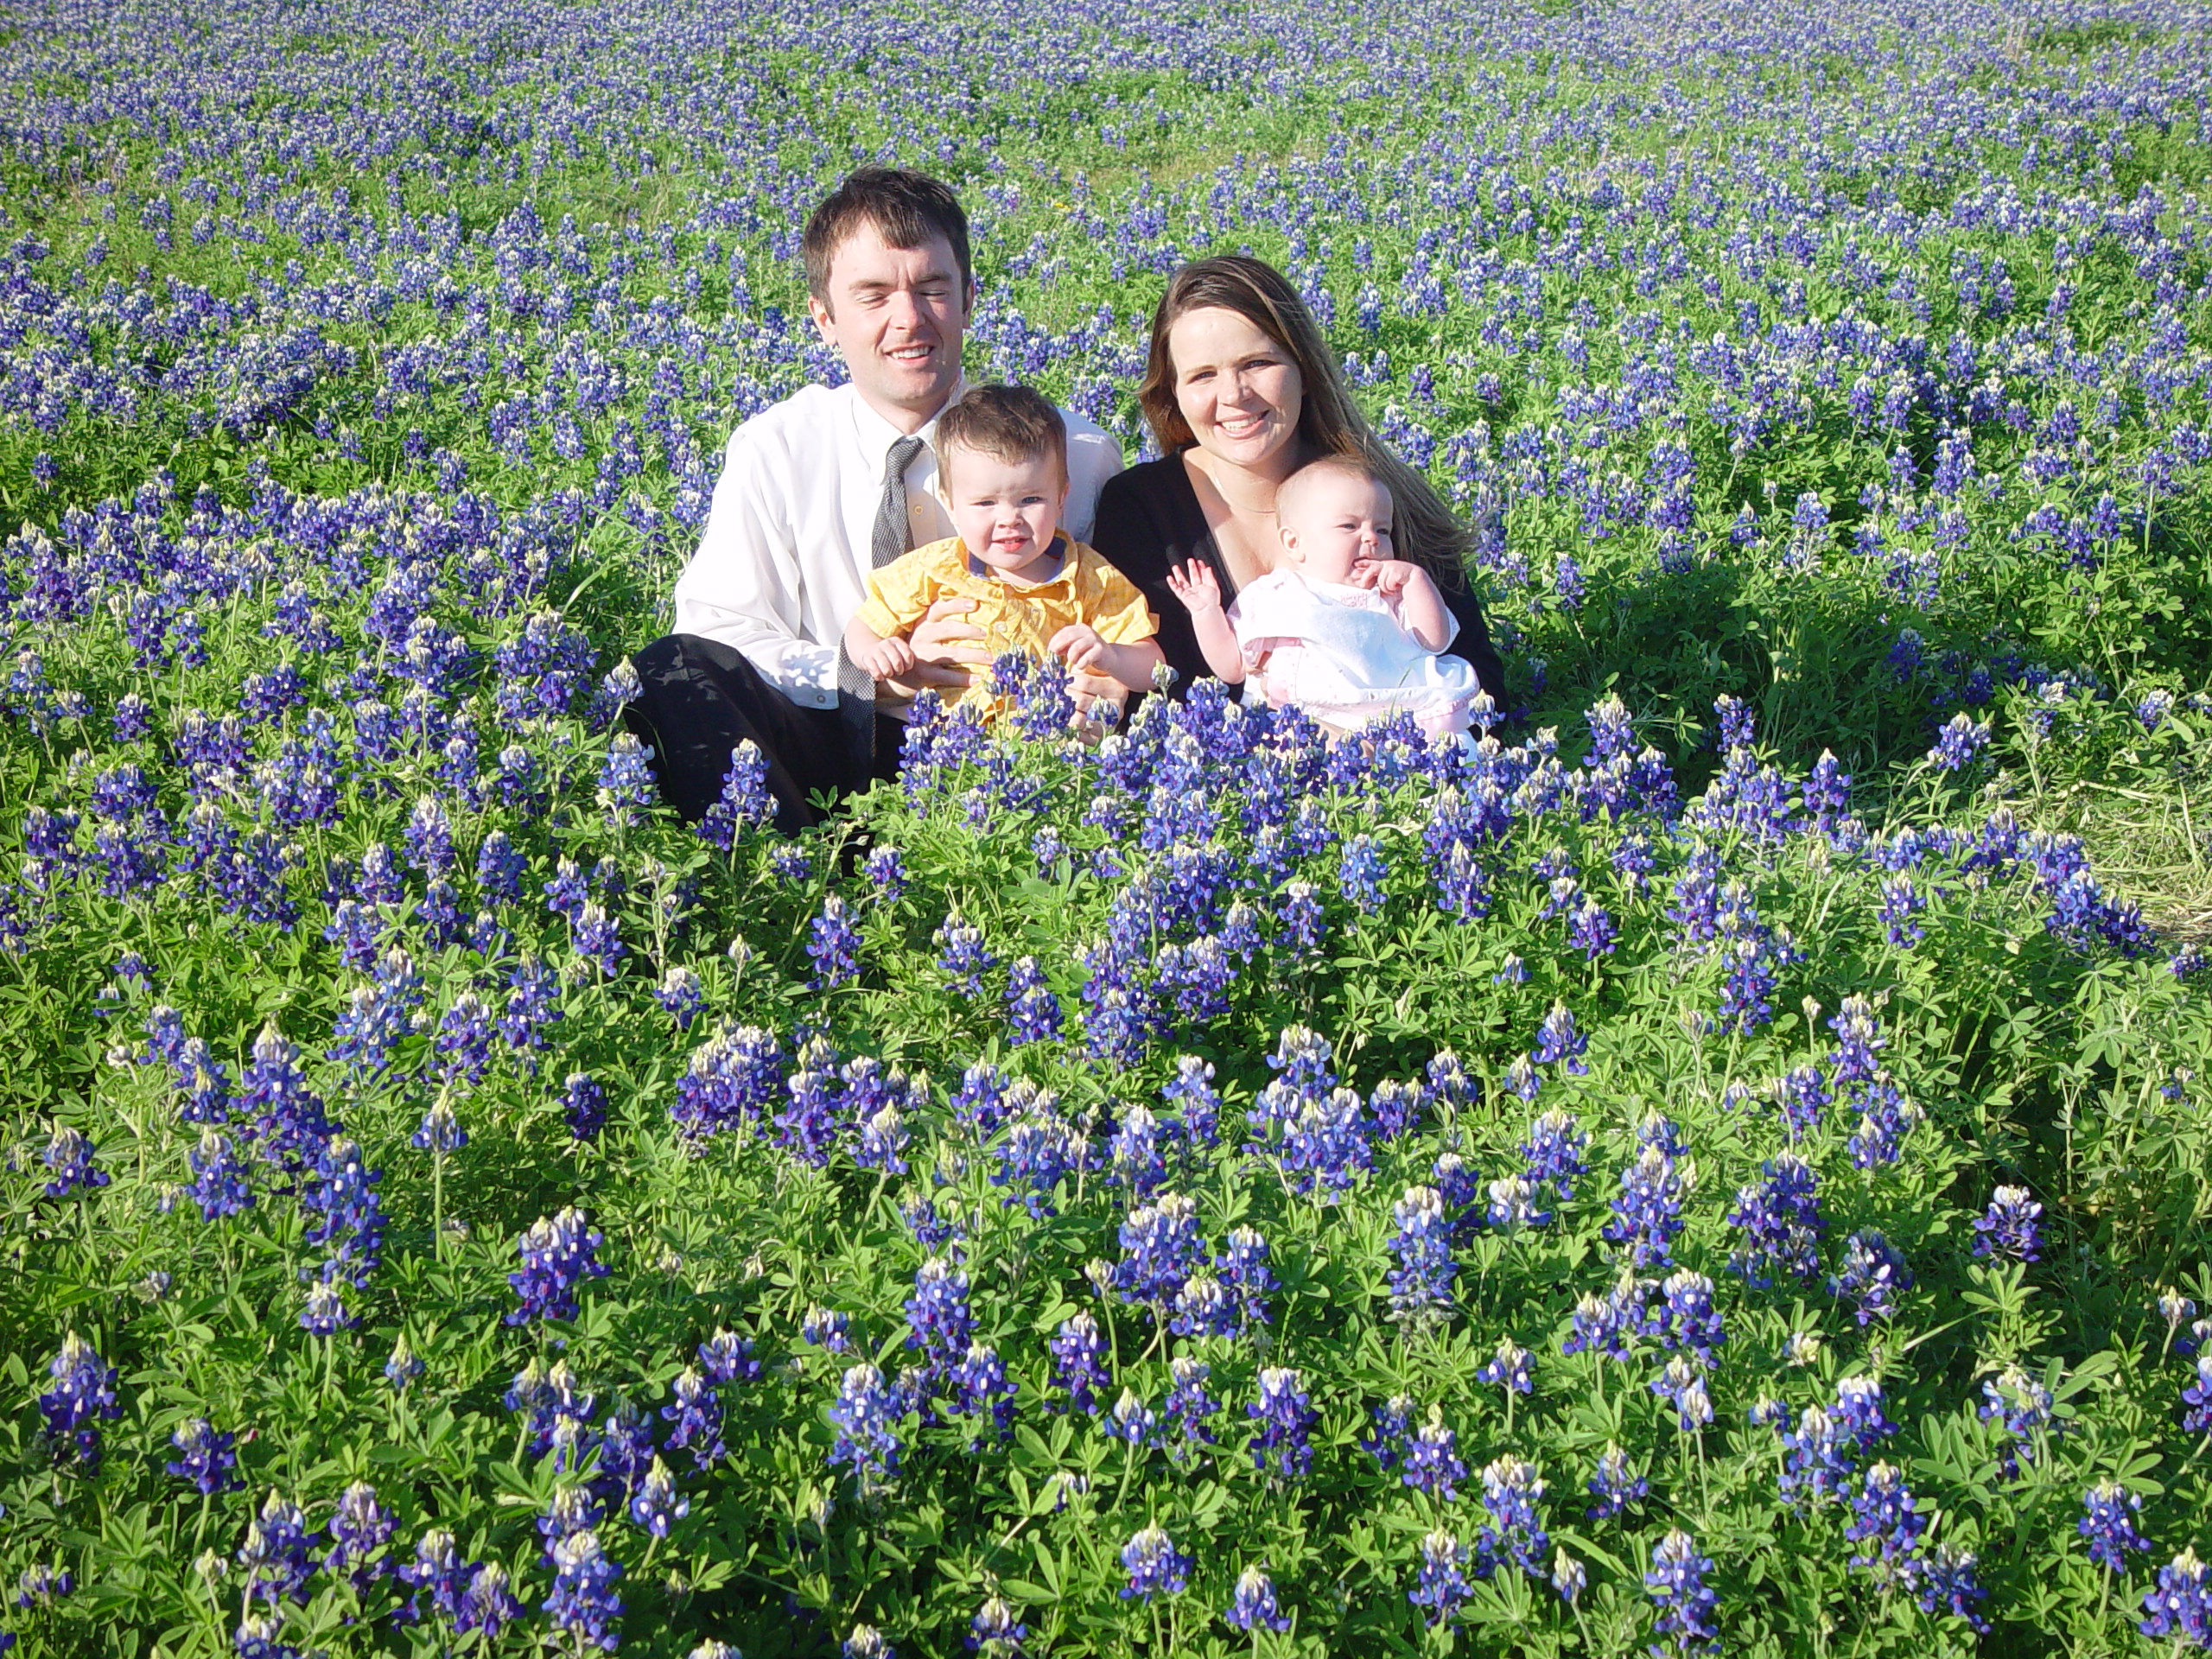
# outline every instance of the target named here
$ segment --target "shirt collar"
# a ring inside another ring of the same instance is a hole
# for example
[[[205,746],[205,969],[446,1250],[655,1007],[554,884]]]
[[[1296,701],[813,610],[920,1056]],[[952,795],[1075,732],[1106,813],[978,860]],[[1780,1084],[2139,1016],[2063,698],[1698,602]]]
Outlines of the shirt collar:
[[[863,452],[873,456],[877,474],[880,478],[893,444],[904,435],[868,404],[849,380],[846,384],[857,436]],[[933,451],[935,429],[943,413],[963,397],[969,387],[963,374],[957,378],[938,411],[912,434]]]
[[[1039,582],[1025,584],[1021,591],[1027,591],[1050,585],[1066,575],[1069,569],[1069,543],[1065,533],[1056,531],[1055,539],[1048,551],[1057,555],[1058,563],[1052,575]],[[998,573],[965,549],[964,544],[961,550],[969,574],[980,579],[996,579]]]

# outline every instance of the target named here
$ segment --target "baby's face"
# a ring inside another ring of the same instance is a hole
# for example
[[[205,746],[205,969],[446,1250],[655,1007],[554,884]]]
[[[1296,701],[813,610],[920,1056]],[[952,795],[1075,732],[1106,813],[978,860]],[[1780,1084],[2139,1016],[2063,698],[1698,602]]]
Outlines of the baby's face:
[[[1338,584],[1348,582],[1354,566],[1361,561],[1394,558],[1392,535],[1393,500],[1382,484],[1332,470],[1300,481],[1279,505],[1279,529],[1287,555],[1296,569],[1311,579]]]
[[[1049,454],[1009,461],[977,451],[952,447],[941,460],[942,496],[956,530],[967,550],[988,568],[1022,581],[1043,574],[1043,561],[1052,544],[1069,486],[1057,460]]]

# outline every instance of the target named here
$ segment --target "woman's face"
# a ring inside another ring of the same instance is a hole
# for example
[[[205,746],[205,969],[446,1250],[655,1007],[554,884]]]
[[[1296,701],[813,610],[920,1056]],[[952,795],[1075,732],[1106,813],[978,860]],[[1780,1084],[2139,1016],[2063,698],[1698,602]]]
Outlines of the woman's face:
[[[1238,312],[1217,307],[1188,311],[1169,327],[1167,343],[1177,404],[1198,446],[1211,455],[1239,467],[1266,469],[1269,462],[1283,460],[1295,436],[1302,406],[1303,380],[1285,347]]]

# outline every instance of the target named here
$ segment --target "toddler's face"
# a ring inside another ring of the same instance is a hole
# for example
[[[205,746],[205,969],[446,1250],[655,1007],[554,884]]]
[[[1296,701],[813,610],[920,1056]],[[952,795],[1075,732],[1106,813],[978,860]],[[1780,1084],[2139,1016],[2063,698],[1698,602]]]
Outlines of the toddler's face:
[[[1379,483],[1332,470],[1300,482],[1280,507],[1279,528],[1286,553],[1294,568],[1311,579],[1340,585],[1348,582],[1355,564],[1361,561],[1394,558],[1391,529],[1394,501],[1387,489]]]
[[[1050,453],[1012,462],[966,448],[952,448],[941,457],[940,477],[943,499],[957,534],[969,554],[998,572],[1024,580],[1043,576],[1045,556],[1052,544],[1069,487],[1058,461]]]

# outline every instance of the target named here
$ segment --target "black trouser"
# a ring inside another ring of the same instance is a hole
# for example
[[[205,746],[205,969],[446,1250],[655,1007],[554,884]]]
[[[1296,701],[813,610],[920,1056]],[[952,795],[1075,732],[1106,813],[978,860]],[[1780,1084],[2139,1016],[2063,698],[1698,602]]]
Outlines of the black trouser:
[[[660,638],[632,657],[643,693],[624,710],[627,725],[654,753],[653,765],[663,798],[687,821],[697,822],[721,794],[734,747],[750,739],[767,757],[767,785],[777,803],[775,826],[787,835],[819,822],[823,816],[811,797],[836,794],[895,775],[905,727],[889,716],[876,715],[874,760],[856,754],[849,729],[836,709],[806,709],[792,702],[736,650],[701,636],[677,634]]]

